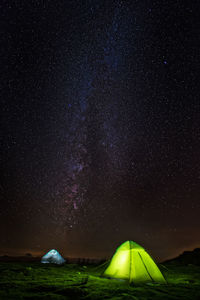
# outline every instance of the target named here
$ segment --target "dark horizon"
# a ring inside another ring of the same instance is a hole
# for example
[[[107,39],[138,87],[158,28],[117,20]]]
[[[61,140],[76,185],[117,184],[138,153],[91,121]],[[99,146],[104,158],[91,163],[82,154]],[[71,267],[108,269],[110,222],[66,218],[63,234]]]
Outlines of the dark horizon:
[[[25,252],[42,253],[54,248],[67,255],[86,257],[110,257],[122,242],[132,240],[141,244],[157,261],[176,256],[185,250],[200,247],[200,200],[200,163],[199,159],[200,139],[200,108],[198,74],[198,12],[196,1],[165,1],[161,4],[159,0],[151,1],[94,0],[78,1],[4,1],[0,4],[1,12],[1,56],[2,60],[1,75],[1,110],[0,201],[0,254]]]
[[[0,257],[16,258],[18,257],[35,258],[40,260],[44,254],[45,255],[49,251],[52,249],[48,248],[50,249],[45,249],[37,252],[37,251],[29,249],[25,249],[9,250],[0,251]],[[62,249],[57,249],[60,254],[66,259],[76,260],[80,259],[87,260],[105,260],[111,259],[117,249],[118,245],[114,250],[113,248],[113,253],[103,253],[105,254],[95,256],[95,255],[84,256],[78,255],[74,255],[73,256],[74,252],[71,253],[71,255],[65,251],[66,252],[62,252]],[[153,253],[150,249],[146,249],[149,254],[151,254],[152,258],[158,263],[164,262],[173,259],[177,258],[185,252],[192,252],[197,249],[200,249],[200,244],[198,244],[194,247],[184,248],[181,250],[175,252],[171,255],[162,258],[162,257],[157,256],[153,255],[157,252]]]

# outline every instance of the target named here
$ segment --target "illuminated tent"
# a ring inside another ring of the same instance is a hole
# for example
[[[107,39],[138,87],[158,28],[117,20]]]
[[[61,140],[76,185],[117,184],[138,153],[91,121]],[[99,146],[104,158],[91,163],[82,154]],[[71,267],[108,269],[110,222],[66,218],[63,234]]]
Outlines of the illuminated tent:
[[[63,264],[65,261],[65,259],[61,256],[57,250],[53,249],[51,250],[46,254],[42,257],[41,262],[42,263],[48,263],[59,264]]]
[[[118,247],[108,267],[105,271],[103,275],[104,277],[113,278],[124,279],[134,283],[153,282],[166,283],[165,279],[157,266],[153,260],[143,247],[132,241],[125,241],[122,245]]]

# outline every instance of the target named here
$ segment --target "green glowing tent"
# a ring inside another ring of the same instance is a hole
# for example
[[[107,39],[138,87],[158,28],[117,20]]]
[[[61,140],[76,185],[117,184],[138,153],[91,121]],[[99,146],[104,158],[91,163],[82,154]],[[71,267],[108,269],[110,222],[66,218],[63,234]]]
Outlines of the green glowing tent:
[[[157,266],[153,260],[143,247],[132,241],[125,241],[122,245],[118,247],[108,267],[105,271],[103,275],[104,277],[113,278],[118,278],[122,279],[129,280],[129,282],[137,283],[148,282],[153,282],[166,283],[165,279]]]

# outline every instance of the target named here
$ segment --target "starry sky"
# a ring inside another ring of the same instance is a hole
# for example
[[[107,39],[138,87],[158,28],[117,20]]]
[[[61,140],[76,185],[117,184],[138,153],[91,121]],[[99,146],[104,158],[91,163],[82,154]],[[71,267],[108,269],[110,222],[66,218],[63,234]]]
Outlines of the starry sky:
[[[175,0],[171,1],[147,0],[71,0],[65,1],[41,0],[2,0],[0,4],[1,39],[1,127],[0,142],[1,146],[0,167],[0,254],[20,255],[28,252],[38,256],[55,247],[65,256],[80,257],[109,257],[121,243],[129,239],[141,244],[159,261],[174,256],[185,250],[200,246],[200,155],[200,106],[198,76],[198,46],[199,42],[197,1]]]

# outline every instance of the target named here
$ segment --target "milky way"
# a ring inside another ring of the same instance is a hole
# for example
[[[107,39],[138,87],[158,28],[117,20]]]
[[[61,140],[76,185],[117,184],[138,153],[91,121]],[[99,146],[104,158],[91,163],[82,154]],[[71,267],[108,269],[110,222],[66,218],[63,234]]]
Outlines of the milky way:
[[[119,181],[119,169],[123,170],[123,133],[117,125],[117,119],[120,119],[118,104],[121,100],[116,92],[113,100],[113,92],[120,79],[120,69],[124,62],[124,55],[128,55],[127,36],[131,25],[130,12],[124,4],[116,2],[116,6],[111,15],[111,19],[109,24],[102,24],[94,23],[97,34],[95,42],[98,55],[93,52],[93,45],[89,45],[85,55],[79,59],[80,63],[76,67],[75,73],[79,72],[79,79],[75,78],[73,85],[74,89],[70,95],[70,103],[68,103],[68,118],[70,114],[71,125],[66,135],[66,143],[67,147],[66,156],[66,171],[55,192],[58,206],[54,205],[55,221],[72,228],[78,221],[76,214],[81,208],[88,197],[88,191],[90,187],[90,181],[84,177],[90,178],[93,173],[91,169],[95,164],[95,173],[108,177],[107,185],[111,183],[117,175]],[[97,12],[91,7],[93,18],[96,19]]]

